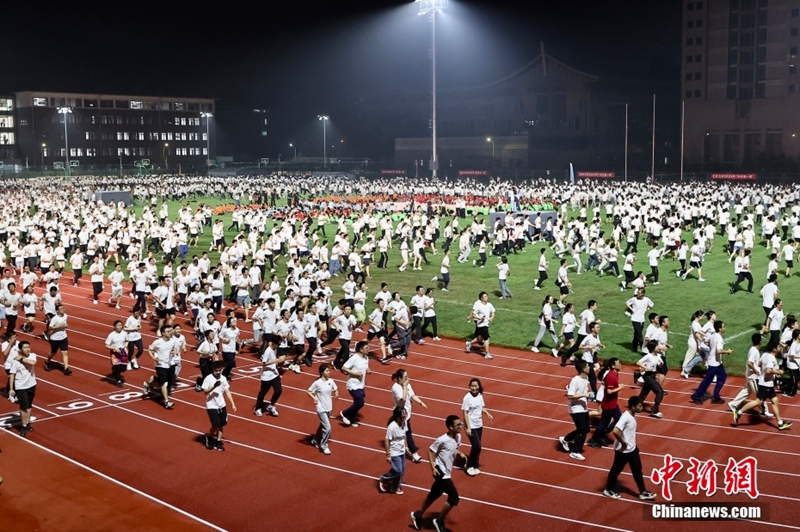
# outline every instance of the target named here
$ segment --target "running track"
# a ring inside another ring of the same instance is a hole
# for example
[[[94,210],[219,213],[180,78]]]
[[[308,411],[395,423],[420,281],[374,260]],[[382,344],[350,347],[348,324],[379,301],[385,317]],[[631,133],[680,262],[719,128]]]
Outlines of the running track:
[[[483,474],[473,479],[458,471],[453,477],[463,500],[447,519],[452,530],[530,530],[532,525],[548,530],[576,530],[589,526],[603,530],[665,530],[687,524],[643,520],[647,505],[633,496],[636,487],[627,469],[620,478],[621,502],[604,498],[601,493],[613,456],[611,449],[585,449],[586,462],[576,462],[560,451],[557,438],[573,429],[565,404],[564,389],[575,370],[561,367],[548,355],[494,347],[491,363],[474,354],[464,354],[461,341],[445,340],[412,347],[409,359],[382,366],[373,361],[360,428],[345,428],[335,419],[330,456],[324,456],[308,444],[308,436],[317,426],[313,406],[304,391],[317,375],[316,368],[299,375],[284,373],[279,418],[253,416],[252,411],[259,385],[257,357],[244,352],[239,357],[232,389],[239,411],[229,417],[226,453],[207,451],[201,442],[208,425],[202,397],[193,388],[196,370],[193,336],[186,334],[190,347],[181,375],[184,385],[174,393],[175,410],[166,411],[157,401],[141,399],[141,383],[154,372],[145,354],[142,369],[126,373],[128,384],[120,390],[104,379],[110,368],[103,344],[114,320],[126,318],[128,309],[117,310],[105,304],[92,305],[90,284],[79,287],[62,284],[62,293],[69,317],[71,377],[37,368],[38,386],[33,415],[37,417],[29,441],[117,481],[101,480],[116,490],[122,484],[147,496],[134,509],[119,507],[141,530],[161,528],[247,530],[410,530],[409,512],[418,507],[432,481],[427,465],[407,462],[404,496],[378,493],[376,478],[388,469],[382,445],[391,404],[391,373],[400,366],[407,368],[416,393],[428,403],[428,411],[415,404],[412,421],[416,440],[423,450],[445,430],[443,418],[458,412],[470,377],[482,378],[487,406],[495,417],[484,432]],[[662,465],[665,452],[681,460],[685,467],[673,483],[674,502],[749,502],[746,494],[727,496],[722,492],[723,471],[728,459],[758,458],[760,501],[770,505],[770,522],[718,522],[727,530],[766,530],[767,526],[800,530],[800,466],[795,458],[800,438],[797,430],[779,433],[774,425],[743,420],[735,429],[725,405],[698,407],[687,400],[699,381],[684,381],[674,372],[667,379],[662,421],[640,415],[638,443],[643,455],[645,476]],[[686,494],[688,457],[717,462],[718,493],[711,498]],[[81,489],[60,494],[80,505],[78,493],[98,480],[84,472],[73,480]],[[19,332],[20,339],[32,340],[33,351],[41,356],[48,352],[46,341]],[[341,375],[336,375],[342,398],[333,405],[336,413],[350,403]],[[742,387],[741,378],[730,378],[722,394],[729,399]],[[784,419],[798,418],[797,403],[781,403]],[[143,331],[145,347],[154,339],[155,322]],[[3,433],[0,443],[6,448],[17,431]],[[11,404],[3,402],[0,419],[14,412]],[[630,369],[623,370],[623,383],[631,383]],[[249,337],[249,325],[240,320],[244,338]],[[13,472],[4,466],[7,489]],[[660,488],[647,481],[649,489],[660,494]],[[1,464],[14,458],[6,451]],[[620,393],[626,398],[639,390]],[[468,454],[468,439],[461,449]]]

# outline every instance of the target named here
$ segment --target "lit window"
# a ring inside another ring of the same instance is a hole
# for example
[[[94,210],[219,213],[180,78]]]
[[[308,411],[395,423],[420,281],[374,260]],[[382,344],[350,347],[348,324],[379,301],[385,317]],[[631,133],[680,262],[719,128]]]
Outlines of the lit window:
[[[205,148],[202,148],[203,155],[206,156],[208,155],[207,148],[203,147]]]
[[[202,133],[202,140],[204,141],[208,141],[208,137],[207,133],[203,132],[205,133]]]
[[[33,105],[36,106],[47,106],[47,99],[45,98],[33,98]]]
[[[143,109],[143,102],[141,101],[131,101],[130,104],[130,108],[133,109]]]
[[[14,143],[14,133],[0,133],[0,145],[13,145]]]
[[[13,100],[9,99],[0,98],[0,111],[9,111],[13,110]]]
[[[183,111],[185,107],[184,103],[180,102],[175,102],[174,105],[174,110],[179,111]]]

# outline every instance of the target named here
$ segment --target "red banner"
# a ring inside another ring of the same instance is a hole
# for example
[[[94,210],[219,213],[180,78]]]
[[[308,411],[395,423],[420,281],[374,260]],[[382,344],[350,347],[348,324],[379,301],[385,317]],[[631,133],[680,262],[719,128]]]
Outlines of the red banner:
[[[459,170],[458,173],[459,176],[482,176],[487,175],[490,173],[488,171],[482,170]]]
[[[577,172],[575,177],[582,178],[615,178],[616,175],[615,172]]]
[[[745,181],[753,181],[757,180],[757,174],[744,174],[722,173],[711,173],[709,177],[713,180],[722,180]]]
[[[406,175],[406,171],[401,169],[384,169],[380,171],[382,175]]]

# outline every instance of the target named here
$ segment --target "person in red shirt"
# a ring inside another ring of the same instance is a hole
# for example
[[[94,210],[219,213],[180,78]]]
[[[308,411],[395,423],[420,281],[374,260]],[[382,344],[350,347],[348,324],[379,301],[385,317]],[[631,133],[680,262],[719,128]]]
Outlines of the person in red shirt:
[[[614,357],[606,360],[604,364],[602,381],[604,386],[604,392],[601,402],[601,418],[591,438],[587,444],[594,448],[599,448],[605,445],[605,436],[613,430],[614,426],[621,416],[621,411],[618,405],[618,393],[626,386],[619,381],[619,372],[621,365],[619,359]]]

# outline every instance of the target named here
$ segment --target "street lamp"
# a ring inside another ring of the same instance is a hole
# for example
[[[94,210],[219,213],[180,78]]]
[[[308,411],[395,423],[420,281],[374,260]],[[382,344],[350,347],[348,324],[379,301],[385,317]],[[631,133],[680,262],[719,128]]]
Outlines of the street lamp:
[[[46,144],[44,143],[41,144],[42,162],[42,166],[44,167],[45,165],[45,161],[44,163],[45,156]]]
[[[168,163],[169,145],[168,143],[164,143],[164,147],[162,149],[162,159],[164,162],[165,168],[168,169]]]
[[[442,12],[447,6],[449,0],[415,0],[419,5],[418,15],[427,15],[431,22],[432,34],[432,48],[431,52],[432,62],[432,119],[431,123],[432,127],[432,155],[431,162],[432,176],[436,179],[438,167],[437,146],[436,111],[436,44],[435,19],[436,13]]]
[[[323,125],[323,169],[327,168],[326,167],[326,159],[327,159],[326,155],[327,151],[326,136],[326,124],[329,120],[329,116],[325,115],[318,115],[318,120],[322,121]]]
[[[64,115],[65,147],[66,169],[67,176],[71,175],[70,165],[69,158],[68,137],[67,126],[67,115],[73,112],[71,107],[58,107],[57,109],[58,113]]]
[[[492,175],[494,172],[495,150],[495,143],[491,137],[487,137],[486,141],[491,143],[492,145],[492,166],[491,164],[492,170]]]
[[[209,112],[204,112],[200,115],[206,118],[206,131],[207,153],[207,168],[211,168],[210,140],[210,132],[209,130],[210,120],[213,116],[213,114]]]
[[[294,143],[289,143],[289,147],[292,148],[294,148],[294,159],[296,162],[297,156],[297,148],[292,144]]]

